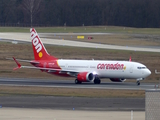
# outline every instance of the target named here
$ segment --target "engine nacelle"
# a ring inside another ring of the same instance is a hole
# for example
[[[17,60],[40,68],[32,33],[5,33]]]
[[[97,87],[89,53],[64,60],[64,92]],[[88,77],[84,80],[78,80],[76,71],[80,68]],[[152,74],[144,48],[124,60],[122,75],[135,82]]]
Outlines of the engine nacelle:
[[[111,78],[109,79],[113,82],[123,82],[127,79],[117,78]]]
[[[93,75],[93,73],[86,72],[82,72],[77,75],[77,80],[83,82],[90,82],[94,80],[95,79],[95,75]]]

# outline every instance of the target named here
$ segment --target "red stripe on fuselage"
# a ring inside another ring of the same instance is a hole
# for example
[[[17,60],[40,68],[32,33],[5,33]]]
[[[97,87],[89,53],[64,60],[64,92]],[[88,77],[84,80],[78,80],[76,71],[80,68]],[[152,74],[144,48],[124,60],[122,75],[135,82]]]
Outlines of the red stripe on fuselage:
[[[31,63],[33,66],[42,68],[46,68],[57,69],[57,71],[50,71],[49,73],[49,70],[40,70],[51,74],[52,74],[65,77],[69,77],[71,76],[66,73],[61,73],[61,69],[62,70],[60,66],[58,64],[58,60],[53,60],[49,61],[43,60],[39,60],[41,61],[34,61],[36,62],[40,62],[38,64],[36,63]]]
[[[38,64],[36,63],[37,64],[32,63],[30,63],[36,67],[49,68],[56,69],[60,69],[61,70],[60,66],[58,65],[57,60],[49,60],[51,61],[43,60],[40,60],[35,62],[40,62]]]

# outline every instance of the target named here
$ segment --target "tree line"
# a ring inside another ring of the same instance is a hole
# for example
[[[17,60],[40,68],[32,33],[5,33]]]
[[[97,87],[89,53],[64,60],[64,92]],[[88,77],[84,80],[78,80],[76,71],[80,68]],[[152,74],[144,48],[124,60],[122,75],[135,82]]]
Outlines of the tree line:
[[[107,25],[120,26],[137,27],[146,28],[150,27],[155,28],[160,28],[160,0],[0,0],[0,25],[15,24],[20,26],[26,24],[29,26],[35,25],[40,26],[96,26],[101,25],[99,26]]]

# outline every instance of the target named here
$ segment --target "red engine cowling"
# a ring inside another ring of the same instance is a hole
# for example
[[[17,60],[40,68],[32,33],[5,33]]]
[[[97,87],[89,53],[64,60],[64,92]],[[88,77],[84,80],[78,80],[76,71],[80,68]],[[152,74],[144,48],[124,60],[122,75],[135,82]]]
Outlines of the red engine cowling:
[[[113,82],[123,82],[127,79],[115,78],[111,78],[109,79]]]
[[[95,79],[95,75],[94,77],[93,73],[86,72],[82,72],[77,75],[77,80],[83,82],[90,82],[94,80]]]

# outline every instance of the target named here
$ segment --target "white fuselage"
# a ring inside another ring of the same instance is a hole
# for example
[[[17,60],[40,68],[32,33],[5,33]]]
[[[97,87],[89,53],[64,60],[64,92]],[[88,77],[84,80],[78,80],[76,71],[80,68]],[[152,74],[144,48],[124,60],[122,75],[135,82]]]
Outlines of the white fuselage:
[[[130,79],[134,79],[145,78],[151,74],[150,70],[144,65],[140,63],[127,61],[108,61],[90,60],[68,60],[58,59],[57,62],[59,66],[62,70],[70,71],[81,72],[92,72],[92,73],[97,75],[101,78],[119,78]]]

